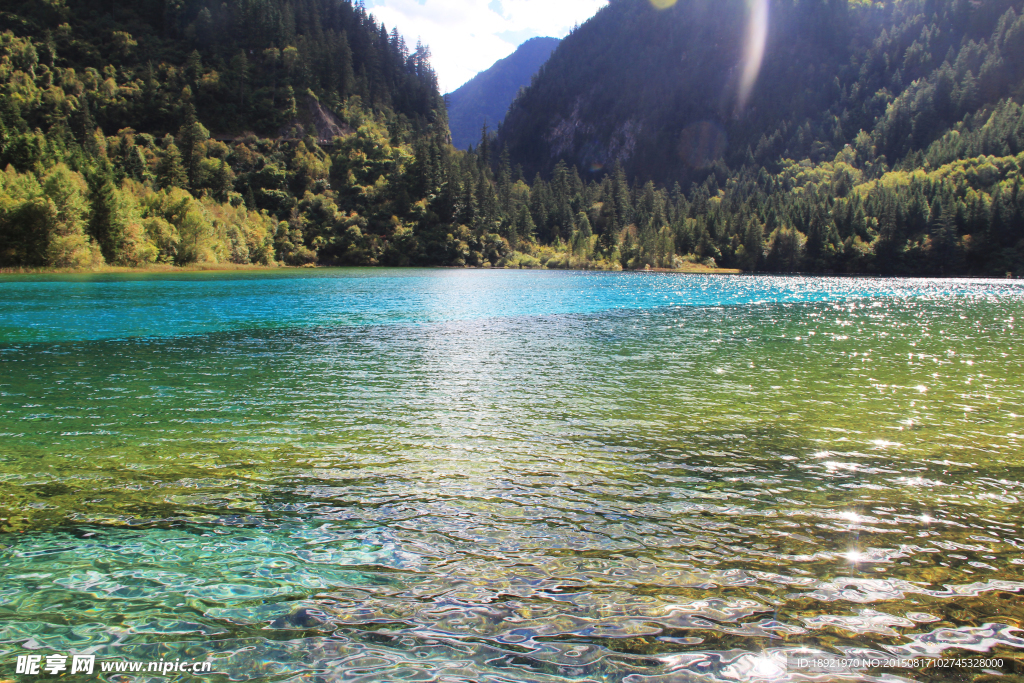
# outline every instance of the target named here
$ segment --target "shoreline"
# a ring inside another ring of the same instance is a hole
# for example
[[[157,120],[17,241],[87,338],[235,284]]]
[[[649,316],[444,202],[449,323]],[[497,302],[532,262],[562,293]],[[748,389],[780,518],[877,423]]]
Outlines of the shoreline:
[[[326,266],[316,265],[294,266],[278,264],[270,265],[230,264],[191,264],[183,267],[163,264],[140,267],[106,266],[95,268],[48,268],[8,267],[0,268],[0,277],[10,275],[56,275],[169,274],[235,272],[294,271],[340,268],[393,268],[397,269],[416,268],[462,270],[490,270],[566,272],[599,272],[681,274],[807,276],[844,277],[885,277],[903,279],[929,278],[948,279],[1007,280],[1020,280],[1023,276],[1015,275],[1002,277],[994,275],[885,275],[878,273],[823,273],[746,271],[739,269],[715,268],[695,264],[676,269],[662,268],[650,268],[618,271],[580,268],[525,268],[454,266],[391,266],[369,265]]]
[[[454,266],[331,266],[309,265],[303,266],[240,264],[192,264],[184,266],[176,266],[168,264],[160,264],[141,267],[111,266],[103,266],[95,268],[13,267],[0,268],[0,275],[94,275],[117,274],[164,274],[198,272],[292,271],[332,268],[436,268],[466,270],[519,270],[601,272],[578,268],[525,268]],[[738,275],[745,272],[739,269],[713,268],[695,265],[678,269],[658,268],[612,271],[607,272],[714,274]]]
[[[274,265],[242,264],[232,264],[192,264],[185,266],[176,266],[168,264],[158,264],[141,267],[113,266],[103,266],[92,268],[21,267],[10,267],[0,268],[0,275],[30,275],[37,274],[42,275],[65,274],[71,275],[102,274],[166,273],[233,271],[256,271],[290,269],[301,269],[301,267]]]
[[[734,275],[742,274],[746,271],[739,269],[719,268],[694,264],[675,269],[665,268],[651,268],[626,272],[641,272],[687,274],[711,274]]]

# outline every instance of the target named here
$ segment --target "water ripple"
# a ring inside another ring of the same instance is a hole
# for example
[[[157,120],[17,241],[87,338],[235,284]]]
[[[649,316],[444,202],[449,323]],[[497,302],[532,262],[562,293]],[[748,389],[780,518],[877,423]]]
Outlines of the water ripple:
[[[982,652],[1020,660],[1024,622],[1024,470],[1019,457],[1024,415],[1024,348],[1012,323],[1024,307],[1021,286],[1003,282],[392,271],[339,271],[313,276],[40,280],[0,279],[20,303],[0,302],[0,674],[24,651],[94,653],[103,658],[210,659],[216,680],[629,681],[837,680],[785,669],[787,655],[803,653],[929,656]],[[959,680],[957,671],[849,670],[839,680]],[[172,289],[180,296],[165,312],[157,310]]]

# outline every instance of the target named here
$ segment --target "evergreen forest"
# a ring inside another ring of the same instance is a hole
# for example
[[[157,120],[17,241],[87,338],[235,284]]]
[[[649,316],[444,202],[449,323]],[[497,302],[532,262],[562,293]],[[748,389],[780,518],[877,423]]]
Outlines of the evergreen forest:
[[[777,0],[771,4],[763,63],[750,94],[737,95],[751,3],[688,0],[660,9],[647,0],[615,0],[564,39],[529,87],[520,92],[498,131],[482,130],[477,144],[463,152],[452,147],[447,115],[426,45],[411,47],[358,4],[342,0],[23,0],[0,9],[0,268],[87,268],[157,264],[420,265],[628,269],[712,266],[758,271],[1000,276],[1024,271],[1024,18],[1020,0],[906,0],[866,3],[847,0]]]

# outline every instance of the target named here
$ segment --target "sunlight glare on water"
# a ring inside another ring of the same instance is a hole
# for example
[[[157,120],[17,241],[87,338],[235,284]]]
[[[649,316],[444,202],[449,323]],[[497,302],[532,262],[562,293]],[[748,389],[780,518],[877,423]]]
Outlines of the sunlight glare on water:
[[[88,652],[108,657],[212,659],[215,680],[661,681],[808,680],[785,667],[792,653],[982,654],[1021,658],[1024,574],[1021,343],[1013,322],[1024,312],[1024,287],[1013,281],[744,277],[380,269],[212,275],[0,277],[0,672],[22,652]],[[856,680],[915,680],[925,672],[864,670]],[[936,668],[927,680],[963,680]]]

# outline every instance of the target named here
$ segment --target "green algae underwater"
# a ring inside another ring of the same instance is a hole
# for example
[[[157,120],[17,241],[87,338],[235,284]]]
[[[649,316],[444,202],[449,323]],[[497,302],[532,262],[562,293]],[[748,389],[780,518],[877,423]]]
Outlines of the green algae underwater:
[[[211,661],[205,681],[664,681],[831,680],[1016,681],[1024,674],[1024,366],[1024,282],[441,270],[338,269],[313,271],[76,276],[0,276],[0,675],[14,678],[17,655],[79,652],[107,659]],[[998,667],[855,668],[827,675],[793,668],[792,655],[998,658]],[[159,680],[99,673],[82,680]]]

